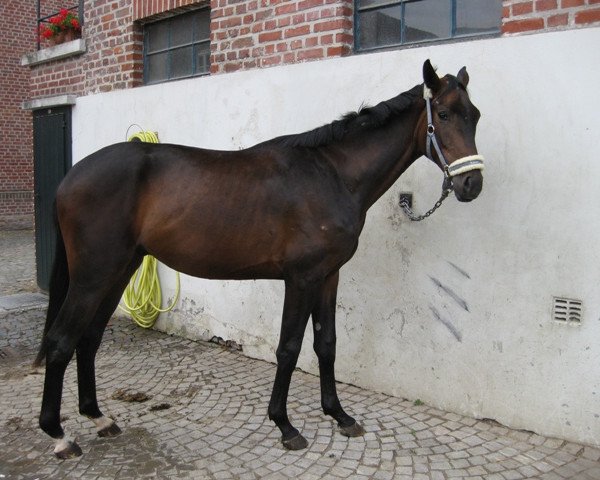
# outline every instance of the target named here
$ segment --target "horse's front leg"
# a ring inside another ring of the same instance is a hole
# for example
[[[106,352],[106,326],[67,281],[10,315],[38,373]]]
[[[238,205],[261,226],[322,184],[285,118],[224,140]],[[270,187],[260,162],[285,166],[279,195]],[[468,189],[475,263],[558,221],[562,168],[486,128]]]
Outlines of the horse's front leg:
[[[304,448],[309,444],[297,429],[293,427],[288,418],[286,405],[291,378],[301,349],[302,341],[308,319],[315,300],[315,288],[307,282],[303,283],[286,281],[284,306],[279,344],[276,352],[277,360],[277,370],[272,393],[268,409],[269,418],[275,422],[282,434],[282,442],[285,448],[292,450],[298,450]]]
[[[344,411],[340,403],[336,389],[334,368],[336,349],[335,315],[339,272],[335,272],[327,278],[319,292],[318,299],[312,312],[314,339],[313,346],[318,358],[319,362],[322,407],[325,414],[332,416],[338,423],[342,434],[351,437],[362,436],[365,432],[363,427]]]

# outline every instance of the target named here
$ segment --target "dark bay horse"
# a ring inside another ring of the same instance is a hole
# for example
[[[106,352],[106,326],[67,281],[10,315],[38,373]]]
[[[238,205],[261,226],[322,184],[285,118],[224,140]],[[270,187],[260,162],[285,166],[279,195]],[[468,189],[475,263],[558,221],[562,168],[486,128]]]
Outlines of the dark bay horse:
[[[98,406],[95,381],[95,358],[104,330],[129,279],[147,253],[185,274],[211,279],[280,279],[286,283],[279,345],[276,351],[277,369],[268,414],[281,431],[283,445],[290,450],[307,447],[307,441],[289,421],[286,408],[288,390],[308,320],[312,316],[315,351],[319,361],[322,410],[336,420],[344,436],[359,436],[365,431],[341,406],[336,390],[334,368],[336,340],[335,311],[340,266],[352,259],[368,210],[414,161],[425,154],[445,172],[459,201],[476,199],[482,188],[481,162],[475,146],[475,132],[480,113],[470,100],[466,89],[469,78],[464,66],[456,76],[439,77],[428,60],[423,67],[424,83],[391,99],[305,133],[280,137],[241,151],[215,151],[168,144],[120,143],[100,150],[75,165],[58,188],[56,202],[58,234],[56,258],[51,278],[50,297],[44,334],[36,364],[46,360],[44,389],[39,423],[43,431],[56,440],[55,453],[61,459],[82,454],[74,440],[66,437],[59,419],[65,368],[76,353],[80,412],[95,422],[100,436],[112,436],[121,432],[113,420],[104,416]]]

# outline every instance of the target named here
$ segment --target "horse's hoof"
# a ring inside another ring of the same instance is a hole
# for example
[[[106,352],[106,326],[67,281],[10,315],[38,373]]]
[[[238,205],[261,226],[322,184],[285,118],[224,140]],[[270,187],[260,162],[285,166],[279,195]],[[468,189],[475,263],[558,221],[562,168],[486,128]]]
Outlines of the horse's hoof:
[[[68,441],[63,444],[59,450],[55,449],[54,452],[57,458],[64,460],[78,457],[82,455],[82,451],[78,444],[73,441]]]
[[[340,426],[340,433],[345,436],[350,437],[357,437],[362,436],[366,433],[363,427],[357,422],[355,422],[355,423],[349,426],[345,427]]]
[[[309,445],[307,441],[300,433],[298,435],[292,438],[287,440],[282,438],[282,443],[285,448],[289,450],[300,450],[305,448]]]
[[[113,437],[117,436],[122,433],[122,431],[118,426],[116,423],[112,423],[112,424],[108,426],[97,431],[98,436],[101,437]]]

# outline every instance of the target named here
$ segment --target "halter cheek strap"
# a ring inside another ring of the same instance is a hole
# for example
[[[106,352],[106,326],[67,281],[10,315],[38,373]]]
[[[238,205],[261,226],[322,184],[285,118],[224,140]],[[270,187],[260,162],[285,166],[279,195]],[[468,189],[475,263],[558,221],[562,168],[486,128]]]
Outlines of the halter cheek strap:
[[[446,179],[450,179],[453,176],[461,174],[473,170],[484,170],[484,157],[478,154],[474,155],[466,156],[449,163],[444,156],[436,138],[434,124],[433,126],[431,104],[432,94],[431,90],[425,85],[423,95],[426,102],[427,124],[426,154],[428,158],[433,159],[431,151],[432,144],[442,165]]]

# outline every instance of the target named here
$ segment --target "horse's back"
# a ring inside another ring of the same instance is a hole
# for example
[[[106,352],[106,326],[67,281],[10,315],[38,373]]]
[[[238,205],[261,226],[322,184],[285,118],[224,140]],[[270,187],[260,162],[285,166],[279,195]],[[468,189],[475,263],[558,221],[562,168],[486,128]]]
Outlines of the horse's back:
[[[107,147],[86,158],[74,167],[61,186],[58,195],[59,217],[72,219],[79,227],[73,231],[87,237],[110,238],[111,245],[120,242],[134,248],[140,248],[180,271],[207,278],[281,278],[284,274],[285,266],[303,251],[326,249],[343,237],[352,236],[354,213],[343,186],[328,163],[311,157],[315,152],[269,147],[239,151],[218,151],[164,144],[123,143]]]

